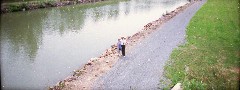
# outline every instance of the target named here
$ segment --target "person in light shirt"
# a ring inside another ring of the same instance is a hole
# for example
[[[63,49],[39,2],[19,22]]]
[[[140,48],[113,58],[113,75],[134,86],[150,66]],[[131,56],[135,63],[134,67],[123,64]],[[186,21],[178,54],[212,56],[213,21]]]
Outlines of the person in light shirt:
[[[122,50],[121,48],[123,57],[125,57],[125,50],[126,42],[126,38],[122,37],[121,38],[121,44]]]

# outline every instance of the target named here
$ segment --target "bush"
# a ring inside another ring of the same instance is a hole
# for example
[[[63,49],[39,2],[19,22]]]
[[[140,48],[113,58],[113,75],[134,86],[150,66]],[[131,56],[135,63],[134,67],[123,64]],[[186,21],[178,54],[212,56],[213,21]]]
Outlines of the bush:
[[[19,5],[15,4],[10,4],[9,7],[8,7],[11,12],[19,11],[22,10]]]
[[[40,8],[46,8],[46,6],[45,2],[40,2],[39,7]]]

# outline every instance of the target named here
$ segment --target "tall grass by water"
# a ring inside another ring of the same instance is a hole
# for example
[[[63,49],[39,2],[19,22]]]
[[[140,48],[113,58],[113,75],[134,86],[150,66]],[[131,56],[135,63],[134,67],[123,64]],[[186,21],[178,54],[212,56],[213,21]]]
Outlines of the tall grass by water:
[[[4,0],[3,2],[2,0],[1,7],[1,13],[14,12],[20,11],[33,10],[42,8],[57,7],[65,6],[70,5],[75,5],[80,4],[85,6],[82,7],[91,6],[89,7],[94,6],[99,6],[122,1],[128,1],[126,0],[86,0],[82,1],[76,0],[21,0],[23,1],[19,0]]]
[[[191,20],[187,28],[187,36],[186,38],[187,42],[183,45],[173,51],[171,58],[165,68],[166,72],[166,76],[173,82],[170,87],[179,82],[183,84],[183,88],[187,90],[192,89],[196,90],[209,89],[221,89],[239,90],[239,84],[240,76],[239,72],[240,68],[240,25],[239,20],[240,8],[240,4],[239,0],[208,0],[204,6],[199,10]]]

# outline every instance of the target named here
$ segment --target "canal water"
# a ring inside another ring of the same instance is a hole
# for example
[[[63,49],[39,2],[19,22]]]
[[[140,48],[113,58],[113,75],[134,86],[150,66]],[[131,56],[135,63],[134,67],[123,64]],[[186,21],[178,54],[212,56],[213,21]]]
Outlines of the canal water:
[[[88,5],[78,5],[36,10],[31,11],[2,14],[1,17],[1,57],[1,81],[3,89],[45,89],[49,86],[55,85],[59,81],[72,74],[73,70],[80,68],[83,65],[92,57],[97,57],[113,44],[115,44],[120,36],[130,36],[139,31],[148,23],[159,18],[164,12],[173,10],[178,7],[187,3],[187,0],[132,0],[128,1],[121,1],[105,5],[98,5],[94,4]]]

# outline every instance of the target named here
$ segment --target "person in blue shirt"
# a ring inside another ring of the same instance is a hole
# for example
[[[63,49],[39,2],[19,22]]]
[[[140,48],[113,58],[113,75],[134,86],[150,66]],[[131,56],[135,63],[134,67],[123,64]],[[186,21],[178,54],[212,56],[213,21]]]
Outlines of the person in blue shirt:
[[[121,40],[122,39],[118,39],[118,41],[117,46],[119,55],[121,55],[120,51],[121,52],[122,51]]]

